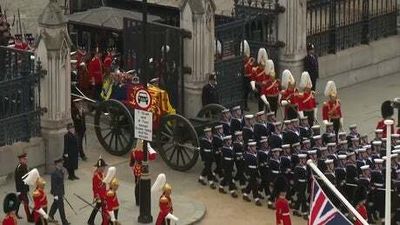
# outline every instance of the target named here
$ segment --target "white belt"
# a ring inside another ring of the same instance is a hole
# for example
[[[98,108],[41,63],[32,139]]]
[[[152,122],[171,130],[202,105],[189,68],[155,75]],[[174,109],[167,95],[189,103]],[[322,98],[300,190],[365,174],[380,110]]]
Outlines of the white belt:
[[[232,160],[232,158],[224,157],[225,160],[230,160],[228,161]]]
[[[372,185],[379,187],[383,187],[384,185],[379,183],[375,183]]]
[[[237,155],[243,155],[243,153],[239,152],[237,153],[235,154]]]
[[[251,166],[247,166],[249,167],[247,168],[256,169],[256,166],[250,165]]]
[[[204,152],[211,152],[213,150],[209,149],[203,149]]]
[[[298,182],[302,182],[303,183],[307,181],[304,179],[299,179]]]
[[[282,216],[290,216],[290,213],[282,213]]]
[[[276,170],[272,170],[272,173],[277,174],[280,172]]]

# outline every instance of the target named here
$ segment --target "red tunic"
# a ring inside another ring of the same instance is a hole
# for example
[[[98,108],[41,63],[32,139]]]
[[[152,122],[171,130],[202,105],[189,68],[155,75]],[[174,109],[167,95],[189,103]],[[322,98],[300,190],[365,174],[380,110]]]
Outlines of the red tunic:
[[[285,225],[291,225],[291,221],[290,214],[289,205],[287,199],[278,197],[276,200],[275,204],[276,208],[276,224]]]
[[[11,215],[6,215],[2,222],[2,225],[17,225],[17,220],[15,216]]]
[[[384,124],[384,120],[386,119],[383,119],[379,121],[376,127],[376,129],[382,129],[383,131],[382,135],[384,139],[385,138],[387,137],[387,132],[386,134],[387,130],[386,127],[388,127]],[[395,124],[391,125],[391,134],[395,133],[394,132],[394,125]],[[400,129],[396,132],[399,133]]]
[[[253,66],[252,71],[250,78],[253,82],[254,81],[260,85],[261,85],[261,83],[265,81],[265,80],[269,78],[265,73],[264,70],[264,68],[260,67],[254,67]]]
[[[329,121],[332,119],[337,119],[342,117],[342,115],[340,101],[338,100],[333,101],[329,100],[328,102],[324,102],[323,109],[322,107],[323,120],[327,120]]]
[[[77,58],[77,63],[76,67],[79,68],[80,65],[83,61],[84,63],[84,58],[85,58],[87,53],[85,52],[87,51],[78,50],[77,53],[76,60]]]
[[[43,189],[37,188],[33,193],[34,208],[33,209],[33,215],[35,223],[38,222],[41,216],[37,211],[38,210],[42,208],[43,209],[47,208],[47,197]]]
[[[117,195],[115,191],[111,190],[109,190],[106,195],[106,210],[109,211],[113,211],[118,209],[119,207],[119,203]]]
[[[112,54],[110,53],[108,53],[103,62],[103,65],[105,70],[107,69],[111,69],[112,61]]]
[[[298,101],[299,111],[313,111],[316,107],[316,100],[313,92],[303,92],[305,93],[300,93],[298,96]]]
[[[94,199],[101,200],[105,198],[106,192],[106,185],[104,184],[103,183],[104,174],[101,172],[96,170],[94,173],[92,180],[92,187]]]
[[[246,57],[244,60],[244,72],[245,76],[251,78],[253,71],[253,66],[249,57]]]
[[[269,76],[267,77],[269,78],[262,82],[261,93],[261,95],[265,95],[271,97],[278,96],[280,92],[280,84],[279,80],[275,79],[273,79]]]
[[[131,153],[131,168],[134,176],[136,177],[140,177],[142,173],[142,162],[144,158],[144,155],[142,150],[140,150],[134,149]]]
[[[285,90],[282,90],[281,93],[281,103],[283,99],[289,102],[289,106],[294,107],[292,108],[296,109],[298,105],[298,93],[299,95],[297,88],[289,88]],[[288,107],[285,107],[285,115],[287,115],[288,111]]]
[[[25,50],[29,50],[29,46],[26,42],[20,41],[16,41],[15,43],[15,47],[16,49]]]
[[[170,197],[164,194],[160,197],[159,208],[160,206],[160,211],[157,218],[156,225],[164,225],[165,223],[165,218],[169,213],[173,213],[172,201]]]
[[[100,85],[102,84],[103,80],[102,64],[100,59],[97,57],[95,57],[89,62],[88,69],[90,80],[94,79],[95,83],[95,84]]]
[[[358,204],[356,207],[357,212],[366,220],[368,219],[367,209],[366,208],[364,204]],[[358,221],[355,221],[354,225],[362,225],[361,221],[357,220]]]

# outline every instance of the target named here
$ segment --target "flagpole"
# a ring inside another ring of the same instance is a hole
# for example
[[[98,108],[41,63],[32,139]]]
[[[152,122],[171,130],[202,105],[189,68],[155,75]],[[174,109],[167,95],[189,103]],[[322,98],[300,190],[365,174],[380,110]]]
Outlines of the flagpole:
[[[357,211],[348,201],[336,188],[329,180],[318,168],[310,158],[307,162],[307,163],[310,167],[322,180],[335,195],[339,198],[341,202],[345,204],[345,205],[360,222],[364,225],[369,225],[367,222]]]
[[[386,175],[385,173],[386,178],[385,191],[385,225],[390,225],[391,223],[391,128],[395,121],[391,120],[385,120],[384,123],[386,126]]]

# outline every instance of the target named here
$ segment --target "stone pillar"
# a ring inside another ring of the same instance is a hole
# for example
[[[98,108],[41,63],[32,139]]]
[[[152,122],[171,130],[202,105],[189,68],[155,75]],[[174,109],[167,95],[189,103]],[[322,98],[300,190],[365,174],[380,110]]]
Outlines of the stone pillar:
[[[41,61],[43,69],[48,73],[41,80],[41,94],[40,92],[41,107],[45,109],[45,113],[41,118],[42,134],[45,144],[45,154],[46,170],[47,172],[53,163],[53,159],[63,156],[63,137],[66,132],[66,124],[71,121],[71,100],[70,96],[71,86],[71,81],[70,50],[71,42],[68,35],[67,24],[63,14],[63,11],[57,3],[57,0],[50,0],[40,16],[39,17],[39,35],[37,44],[36,59]]]
[[[191,68],[191,74],[184,74],[184,106],[185,116],[192,117],[196,115],[202,107],[201,98],[202,87],[205,85],[208,80],[207,74],[214,71],[214,21],[215,5],[214,0],[183,0],[181,4],[180,21],[181,28],[189,31],[193,34],[191,39],[184,39],[184,66]]]
[[[281,70],[280,73],[285,69],[289,69],[292,73],[297,81],[299,80],[303,69],[303,60],[306,54],[306,33],[307,29],[306,14],[306,0],[279,0],[279,3],[285,8],[285,12],[279,15],[278,22],[279,20],[279,26],[278,40],[285,42],[285,47],[281,49],[280,60],[280,66]]]

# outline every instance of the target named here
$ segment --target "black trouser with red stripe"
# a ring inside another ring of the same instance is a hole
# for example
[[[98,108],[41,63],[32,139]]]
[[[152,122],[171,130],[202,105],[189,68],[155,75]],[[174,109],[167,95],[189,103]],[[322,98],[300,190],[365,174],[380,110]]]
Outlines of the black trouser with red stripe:
[[[21,203],[23,204],[25,213],[27,217],[27,221],[29,222],[33,221],[32,215],[29,208],[29,200],[28,196],[26,192],[21,192],[19,196],[18,197],[19,200],[16,212],[17,216],[18,214],[19,208]]]

